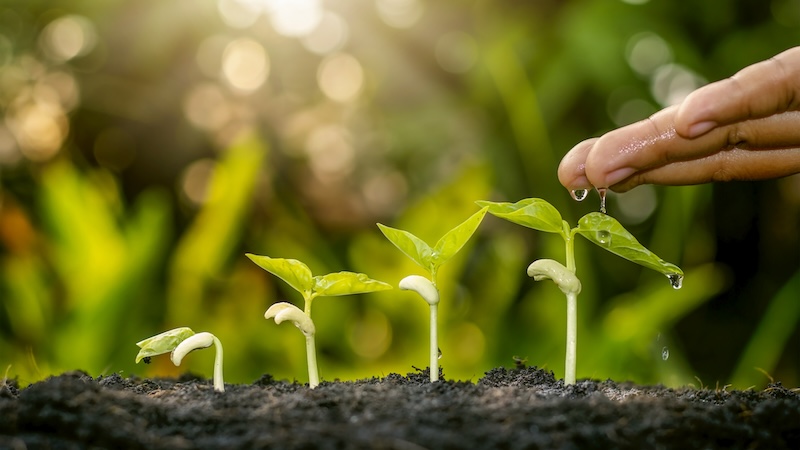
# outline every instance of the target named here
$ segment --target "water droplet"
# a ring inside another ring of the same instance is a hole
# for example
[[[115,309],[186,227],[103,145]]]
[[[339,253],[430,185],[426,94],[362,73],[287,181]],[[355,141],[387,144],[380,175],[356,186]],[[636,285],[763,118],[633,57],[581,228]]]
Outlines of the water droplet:
[[[610,232],[606,230],[600,230],[596,233],[596,237],[599,243],[607,246],[611,244],[612,237]]]
[[[607,189],[605,188],[597,188],[597,191],[600,197],[601,203],[600,208],[600,212],[604,214],[608,213],[607,212],[606,207],[606,197]]]
[[[664,346],[662,349],[661,354],[662,360],[666,361],[669,357],[669,350],[667,346]]]
[[[440,348],[437,348],[438,352],[438,359],[441,359],[442,357],[442,352]]]
[[[667,276],[671,284],[674,289],[681,289],[683,281],[684,276],[680,274],[674,273],[670,273],[672,274],[667,274]]]
[[[575,200],[579,202],[583,201],[587,196],[589,190],[585,189],[578,189],[576,190],[571,190],[570,193],[571,197]]]

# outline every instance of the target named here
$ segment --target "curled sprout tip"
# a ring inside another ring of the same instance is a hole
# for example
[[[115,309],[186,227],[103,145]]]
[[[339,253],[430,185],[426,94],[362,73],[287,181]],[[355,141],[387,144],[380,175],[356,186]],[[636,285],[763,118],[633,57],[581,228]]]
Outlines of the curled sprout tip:
[[[535,280],[540,281],[547,279],[553,280],[564,294],[579,294],[581,290],[581,283],[575,274],[560,263],[551,259],[539,259],[530,264],[527,270],[527,274]]]
[[[402,290],[410,290],[417,293],[429,304],[433,306],[439,303],[439,294],[437,289],[429,279],[418,275],[410,275],[401,280],[398,287]]]
[[[297,307],[289,303],[283,302],[271,305],[265,313],[265,319],[274,319],[277,325],[287,320],[292,322],[305,336],[313,336],[315,333],[315,326],[311,318],[304,312]]]
[[[171,353],[171,360],[175,366],[180,366],[183,358],[190,352],[197,349],[201,349],[209,347],[214,343],[214,337],[211,333],[205,332],[201,332],[191,336],[182,341]]]

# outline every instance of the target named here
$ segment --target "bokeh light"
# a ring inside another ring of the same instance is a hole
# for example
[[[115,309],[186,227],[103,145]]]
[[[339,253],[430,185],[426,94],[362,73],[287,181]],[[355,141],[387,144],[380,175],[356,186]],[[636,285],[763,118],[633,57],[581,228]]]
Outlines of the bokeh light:
[[[267,3],[271,23],[276,32],[282,35],[292,37],[299,37],[307,35],[313,31],[318,25],[322,19],[323,15],[323,11],[320,0],[272,0]]]
[[[667,64],[656,69],[652,76],[651,87],[651,91],[654,98],[658,101],[661,106],[667,106],[679,103],[690,93],[706,83],[706,80],[687,68],[678,64]]]
[[[326,10],[317,26],[310,32],[306,35],[302,37],[302,43],[308,50],[314,53],[324,55],[343,48],[347,42],[349,34],[349,29],[346,21],[337,14]]]
[[[270,67],[267,54],[263,46],[255,40],[247,38],[241,38],[228,43],[222,55],[221,69],[223,80],[236,90],[245,93],[251,92],[259,88],[267,79]]]
[[[658,68],[668,63],[672,62],[672,52],[668,43],[657,34],[650,32],[644,32],[633,36],[629,39],[626,50],[627,61],[631,68],[641,75],[650,75]]]
[[[86,54],[94,48],[97,39],[94,27],[90,21],[84,17],[76,15],[70,15],[58,18],[48,24],[42,32],[40,42],[41,47],[47,55],[56,61],[66,61]]]
[[[419,0],[375,0],[375,4],[379,17],[388,25],[397,28],[409,28],[415,25],[420,19],[424,10],[423,3]]]
[[[362,89],[364,82],[364,72],[362,67],[358,60],[350,54],[344,53],[338,53],[325,58],[320,64],[317,75],[318,83],[321,90],[328,98],[338,102],[348,102],[354,100]]]

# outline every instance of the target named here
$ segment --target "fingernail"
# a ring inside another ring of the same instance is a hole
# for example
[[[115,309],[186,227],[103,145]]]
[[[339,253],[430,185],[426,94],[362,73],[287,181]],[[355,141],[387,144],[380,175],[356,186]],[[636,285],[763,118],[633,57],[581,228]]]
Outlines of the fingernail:
[[[606,181],[605,186],[611,187],[620,182],[626,179],[636,172],[636,170],[630,167],[626,167],[612,171],[606,177]]]
[[[693,138],[697,137],[706,133],[717,126],[717,123],[712,121],[703,121],[705,122],[700,122],[693,125],[690,128],[689,126],[688,135],[689,138]]]

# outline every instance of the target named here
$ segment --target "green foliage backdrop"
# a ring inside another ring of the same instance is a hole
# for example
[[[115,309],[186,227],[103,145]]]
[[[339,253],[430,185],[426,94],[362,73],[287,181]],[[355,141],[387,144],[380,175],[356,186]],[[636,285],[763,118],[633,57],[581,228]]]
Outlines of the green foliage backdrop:
[[[290,326],[265,321],[262,313],[275,301],[302,302],[297,294],[244,257],[247,252],[304,261],[315,274],[351,270],[394,285],[406,275],[422,272],[379,233],[377,222],[410,231],[430,243],[478,210],[475,200],[510,201],[539,196],[556,206],[570,223],[599,206],[596,194],[577,204],[557,182],[555,171],[561,156],[578,141],[648,116],[694,89],[797,44],[800,33],[800,4],[797,0],[676,2],[665,0],[474,1],[346,0],[116,0],[104,1],[0,0],[0,323],[0,368],[25,384],[65,370],[162,376],[179,373],[164,357],[149,366],[135,365],[136,341],[180,325],[214,333],[225,345],[225,371],[228,382],[251,382],[264,373],[306,382],[303,340]],[[683,289],[675,291],[665,278],[581,241],[575,246],[583,289],[579,301],[578,377],[626,379],[644,383],[764,386],[772,377],[794,387],[800,384],[800,179],[796,176],[780,180],[673,188],[643,187],[609,198],[609,211],[648,248],[687,272]],[[565,304],[558,288],[526,278],[527,263],[539,258],[564,259],[561,239],[487,217],[472,240],[439,272],[441,364],[448,378],[475,380],[492,367],[513,365],[515,356],[563,375]],[[409,293],[397,290],[326,300],[314,308],[322,380],[377,376],[427,365],[427,306]],[[199,352],[181,366],[209,377],[213,354]]]

